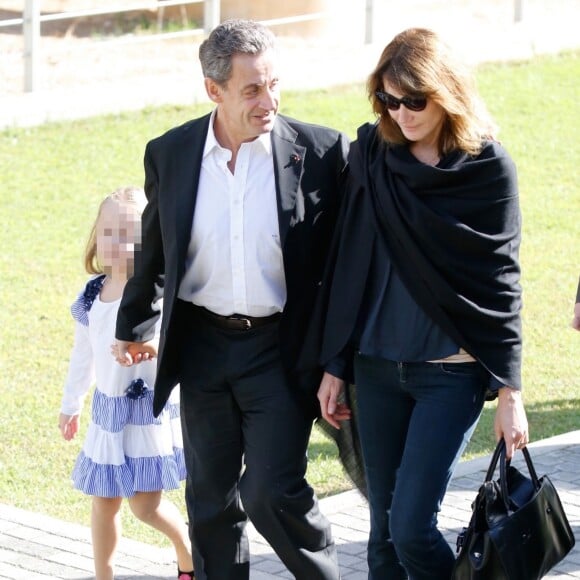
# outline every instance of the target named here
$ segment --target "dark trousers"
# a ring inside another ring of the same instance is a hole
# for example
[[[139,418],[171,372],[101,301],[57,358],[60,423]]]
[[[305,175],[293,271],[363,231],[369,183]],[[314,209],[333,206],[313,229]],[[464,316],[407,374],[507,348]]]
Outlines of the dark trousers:
[[[307,447],[312,423],[292,396],[279,356],[277,323],[246,331],[220,329],[195,314],[195,308],[182,321],[183,346],[181,360],[181,415],[186,463],[188,471],[186,498],[194,556],[196,578],[214,580],[249,579],[249,548],[245,530],[247,515],[294,576],[304,580],[336,580],[339,576],[336,552],[328,520],[320,513],[315,495],[305,479]]]
[[[355,380],[357,387],[358,422],[368,487],[371,527],[368,546],[369,580],[449,580],[454,562],[454,554],[437,527],[437,516],[453,471],[478,421],[484,402],[486,373],[478,363],[399,363],[358,354],[355,358]]]

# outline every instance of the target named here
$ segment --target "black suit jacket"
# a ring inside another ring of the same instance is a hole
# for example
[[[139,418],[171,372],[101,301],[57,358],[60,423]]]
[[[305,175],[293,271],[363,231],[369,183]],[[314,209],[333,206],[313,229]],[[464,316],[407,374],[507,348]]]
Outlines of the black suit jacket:
[[[161,314],[158,301],[163,296],[163,310],[154,403],[155,415],[161,411],[172,389],[180,380],[177,354],[180,343],[179,321],[174,309],[181,280],[184,274],[186,254],[190,238],[203,153],[210,117],[206,115],[171,130],[147,144],[145,155],[145,187],[148,203],[142,218],[142,245],[135,257],[135,272],[126,286],[119,310],[116,335],[118,339],[141,342],[153,338],[155,324]],[[343,134],[327,128],[304,123],[279,115],[271,134],[280,232],[287,288],[287,300],[280,323],[280,343],[282,361],[297,389],[304,391],[316,389],[320,374],[318,368],[295,372],[295,366],[322,276],[325,260],[337,213],[340,183],[345,173],[348,141]]]

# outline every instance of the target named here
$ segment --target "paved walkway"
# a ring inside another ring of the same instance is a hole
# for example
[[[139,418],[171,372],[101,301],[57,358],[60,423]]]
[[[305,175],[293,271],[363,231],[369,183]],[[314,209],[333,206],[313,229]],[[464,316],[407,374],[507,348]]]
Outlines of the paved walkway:
[[[52,580],[57,579],[82,580],[92,578],[92,556],[89,528],[64,522],[49,517],[0,504],[0,579]],[[578,543],[572,552],[546,578],[580,579],[580,430],[534,443],[529,448],[539,476],[547,473],[558,491]],[[366,503],[356,491],[349,491],[321,500],[321,509],[330,518],[338,548],[343,580],[362,580],[367,578],[366,555],[366,543],[369,524]],[[452,547],[460,529],[468,522],[471,512],[470,505],[489,465],[489,457],[460,463],[447,495],[440,518],[441,527]],[[172,549],[159,548],[124,539],[120,545],[116,580],[151,579],[168,580],[176,577]],[[292,578],[261,536],[250,526],[252,560],[250,580],[275,580]],[[525,471],[523,456],[519,453],[514,464]]]

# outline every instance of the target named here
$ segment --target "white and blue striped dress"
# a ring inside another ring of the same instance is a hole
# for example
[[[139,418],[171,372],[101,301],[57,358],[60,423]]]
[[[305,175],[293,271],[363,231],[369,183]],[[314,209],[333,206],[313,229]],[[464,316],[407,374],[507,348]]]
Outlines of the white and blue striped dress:
[[[72,475],[73,486],[89,495],[104,497],[131,497],[134,493],[177,489],[186,476],[179,413],[179,391],[175,389],[161,414],[156,419],[152,413],[153,390],[156,368],[156,361],[146,361],[131,367],[123,367],[115,361],[109,349],[114,342],[116,319],[120,301],[102,302],[98,296],[105,277],[101,276],[90,280],[71,308],[75,322],[75,338],[60,412],[69,415],[80,414],[84,400],[91,386],[95,384],[91,417],[85,442],[76,462]]]

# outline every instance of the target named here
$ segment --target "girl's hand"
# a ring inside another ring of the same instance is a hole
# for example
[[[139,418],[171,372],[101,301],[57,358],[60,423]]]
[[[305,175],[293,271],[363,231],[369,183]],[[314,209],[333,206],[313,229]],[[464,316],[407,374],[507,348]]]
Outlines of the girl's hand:
[[[73,439],[76,435],[79,429],[79,415],[67,415],[60,412],[59,419],[59,428],[64,439],[68,441]]]
[[[320,405],[322,417],[331,425],[337,429],[341,429],[339,421],[349,420],[351,416],[351,409],[344,403],[338,401],[344,392],[345,385],[345,381],[325,372],[322,379],[317,395]]]
[[[512,457],[516,449],[524,447],[529,443],[528,424],[526,413],[523,404],[520,391],[506,386],[499,389],[498,396],[498,403],[495,417],[494,428],[496,439],[504,438],[506,445],[506,456],[508,459]]]

